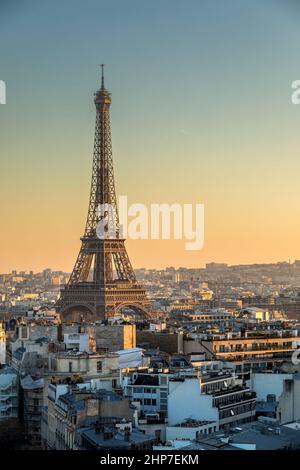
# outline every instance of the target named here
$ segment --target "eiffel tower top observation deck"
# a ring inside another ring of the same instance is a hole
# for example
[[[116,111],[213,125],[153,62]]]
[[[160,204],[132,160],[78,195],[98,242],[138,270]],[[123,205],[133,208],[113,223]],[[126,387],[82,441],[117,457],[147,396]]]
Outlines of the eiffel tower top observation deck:
[[[94,101],[96,109],[96,119],[91,186],[87,220],[81,247],[68,283],[62,290],[56,307],[64,321],[73,321],[85,319],[89,321],[104,319],[113,316],[125,307],[130,308],[135,314],[150,317],[152,313],[144,288],[138,284],[125,247],[125,240],[120,237],[120,230],[114,178],[110,121],[111,94],[104,86],[104,64],[101,64],[102,71],[101,80],[101,87],[95,94]],[[106,234],[102,239],[97,234],[97,229],[99,222],[103,222]],[[105,210],[109,206],[111,211]]]

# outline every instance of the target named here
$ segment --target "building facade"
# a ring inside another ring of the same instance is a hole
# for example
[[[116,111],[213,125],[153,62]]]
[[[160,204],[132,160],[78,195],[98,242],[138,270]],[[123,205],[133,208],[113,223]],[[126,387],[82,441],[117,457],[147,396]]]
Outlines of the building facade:
[[[18,377],[13,368],[6,367],[0,370],[0,420],[4,420],[10,418],[18,418]]]

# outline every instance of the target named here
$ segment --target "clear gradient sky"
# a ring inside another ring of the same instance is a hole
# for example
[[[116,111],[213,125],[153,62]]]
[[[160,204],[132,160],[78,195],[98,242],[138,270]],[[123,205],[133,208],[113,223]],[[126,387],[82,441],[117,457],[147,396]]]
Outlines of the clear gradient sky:
[[[99,86],[99,62],[106,62],[106,85],[111,90],[113,101],[111,111],[116,185],[118,194],[128,195],[129,201],[148,204],[156,202],[205,203],[205,248],[198,252],[186,252],[182,242],[158,241],[127,241],[128,252],[135,267],[201,266],[210,261],[234,263],[269,262],[300,258],[300,106],[291,105],[291,81],[300,78],[300,3],[296,0],[44,0],[0,0],[0,78],[7,84],[7,105],[0,105],[0,272],[23,269],[39,270],[45,268],[71,270],[78,252],[86,218],[90,184],[95,113],[92,94]]]

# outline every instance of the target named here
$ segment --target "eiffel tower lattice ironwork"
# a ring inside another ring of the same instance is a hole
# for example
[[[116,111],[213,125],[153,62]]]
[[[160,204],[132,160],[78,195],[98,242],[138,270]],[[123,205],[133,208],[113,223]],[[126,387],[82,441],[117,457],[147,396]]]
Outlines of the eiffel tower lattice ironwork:
[[[129,307],[138,314],[146,316],[153,316],[144,288],[138,284],[125,247],[125,239],[121,237],[114,178],[110,122],[110,115],[111,95],[104,85],[103,63],[102,68],[101,88],[95,93],[96,118],[92,176],[90,198],[86,226],[80,251],[67,285],[62,290],[56,306],[62,317],[62,321],[75,321],[83,318],[90,321],[103,319],[113,316],[125,307]],[[103,236],[99,237],[98,229],[101,224]]]

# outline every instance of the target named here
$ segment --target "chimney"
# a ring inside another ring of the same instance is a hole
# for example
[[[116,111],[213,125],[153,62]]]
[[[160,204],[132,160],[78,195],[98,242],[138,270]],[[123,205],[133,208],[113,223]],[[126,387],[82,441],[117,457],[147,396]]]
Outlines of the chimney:
[[[62,324],[61,322],[58,326],[57,331],[57,336],[58,342],[63,342]]]
[[[113,433],[110,431],[106,431],[108,432],[104,432],[104,440],[107,440],[113,438]]]
[[[130,440],[130,428],[126,427],[124,431],[124,441],[129,442]]]
[[[96,434],[100,434],[103,429],[100,423],[98,422],[96,422],[95,425],[95,432]]]

